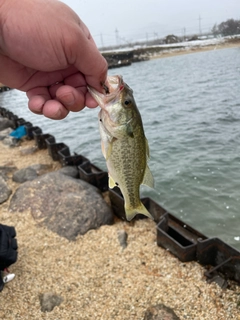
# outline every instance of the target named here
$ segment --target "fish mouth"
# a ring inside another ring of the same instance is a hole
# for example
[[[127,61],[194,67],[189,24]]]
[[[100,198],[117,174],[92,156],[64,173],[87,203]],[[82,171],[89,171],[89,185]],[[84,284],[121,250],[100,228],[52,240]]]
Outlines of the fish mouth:
[[[122,91],[124,87],[124,84],[122,76],[118,75],[114,76],[108,76],[107,79],[107,84],[105,84],[109,91],[109,94],[116,92],[118,90]]]
[[[92,96],[97,102],[102,109],[105,109],[106,107],[109,103],[113,103],[114,101],[119,99],[120,94],[124,88],[125,82],[124,84],[122,76],[118,75],[114,76],[108,76],[105,84],[102,84],[103,89],[106,90],[104,94],[89,86],[87,87],[89,92]]]

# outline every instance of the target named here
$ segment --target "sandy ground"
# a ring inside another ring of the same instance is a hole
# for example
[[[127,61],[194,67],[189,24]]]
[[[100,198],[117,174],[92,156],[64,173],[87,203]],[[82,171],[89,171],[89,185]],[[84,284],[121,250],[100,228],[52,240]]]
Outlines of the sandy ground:
[[[240,288],[232,282],[228,289],[222,289],[216,284],[208,284],[204,276],[204,268],[195,262],[182,263],[167,251],[157,246],[156,241],[156,227],[153,221],[147,220],[141,220],[134,223],[127,223],[116,219],[113,226],[104,226],[97,230],[92,230],[83,236],[79,236],[75,242],[71,242],[37,225],[29,212],[19,213],[12,213],[8,211],[9,201],[0,205],[0,223],[16,226],[19,249],[18,262],[10,267],[10,271],[16,275],[14,280],[6,284],[0,295],[0,319],[67,319],[140,320],[144,318],[145,311],[149,306],[162,303],[173,309],[180,319],[196,319],[217,320],[240,319]],[[21,150],[34,145],[34,141],[25,141],[20,147],[10,148],[0,143],[0,166],[12,164],[19,168],[38,163],[53,164],[52,170],[59,168],[58,162],[53,162],[45,150],[39,150],[31,155],[21,155]],[[50,312],[41,312],[39,295],[46,292],[52,292],[60,296],[64,299],[60,306],[56,307]],[[118,230],[125,230],[128,234],[128,246],[124,250],[119,244],[117,234]],[[11,186],[14,190],[18,185],[12,181]]]

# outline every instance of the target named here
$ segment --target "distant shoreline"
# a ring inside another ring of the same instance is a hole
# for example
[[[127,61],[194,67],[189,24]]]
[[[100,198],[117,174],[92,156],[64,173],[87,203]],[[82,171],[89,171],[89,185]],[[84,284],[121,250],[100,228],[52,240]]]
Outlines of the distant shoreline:
[[[116,48],[112,50],[102,51],[102,55],[104,56],[108,63],[109,68],[116,68],[125,66],[137,62],[145,61],[155,59],[171,57],[181,55],[220,49],[240,47],[240,35],[233,37],[218,38],[202,40],[187,41],[179,43],[164,44],[160,45],[148,46],[140,46],[124,48]]]
[[[201,52],[210,51],[212,50],[227,49],[240,47],[240,39],[239,41],[233,42],[228,41],[216,44],[212,44],[205,46],[195,46],[182,48],[176,49],[173,50],[169,49],[164,50],[159,53],[156,54],[156,53],[148,57],[151,61],[153,59],[166,58],[181,55],[187,54],[191,54]]]

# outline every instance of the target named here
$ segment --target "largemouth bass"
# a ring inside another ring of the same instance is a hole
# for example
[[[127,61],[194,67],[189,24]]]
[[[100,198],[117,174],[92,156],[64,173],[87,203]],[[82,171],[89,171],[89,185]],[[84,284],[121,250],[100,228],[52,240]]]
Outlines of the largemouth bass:
[[[146,162],[149,157],[149,149],[147,140],[145,136],[141,116],[134,100],[132,89],[124,82],[121,76],[108,76],[107,80],[109,87],[107,87],[106,94],[100,93],[94,89],[89,87],[88,89],[90,93],[97,102],[101,108],[98,116],[102,147],[102,151],[105,158],[108,169],[109,179],[109,188],[119,187],[124,198],[124,206],[127,220],[130,221],[136,214],[142,214],[152,219],[154,219],[142,203],[140,199],[140,185],[143,184],[153,188],[154,184],[153,177]]]

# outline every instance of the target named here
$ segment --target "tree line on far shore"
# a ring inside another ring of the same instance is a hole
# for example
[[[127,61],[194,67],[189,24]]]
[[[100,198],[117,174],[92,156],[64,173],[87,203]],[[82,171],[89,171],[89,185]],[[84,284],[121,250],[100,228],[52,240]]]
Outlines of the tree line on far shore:
[[[211,31],[211,34],[216,37],[219,36],[230,36],[240,34],[240,20],[229,19],[225,21],[214,25]],[[197,35],[197,34],[187,38],[182,39],[176,36],[176,35],[170,34],[172,35],[168,35],[165,39],[165,43],[174,43],[186,40],[189,41],[201,39],[200,38],[201,35]]]
[[[240,34],[240,20],[229,19],[225,21],[217,25],[217,24],[214,25],[212,29],[212,32],[214,36],[219,36],[217,35],[225,36],[229,36],[233,35]]]

